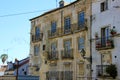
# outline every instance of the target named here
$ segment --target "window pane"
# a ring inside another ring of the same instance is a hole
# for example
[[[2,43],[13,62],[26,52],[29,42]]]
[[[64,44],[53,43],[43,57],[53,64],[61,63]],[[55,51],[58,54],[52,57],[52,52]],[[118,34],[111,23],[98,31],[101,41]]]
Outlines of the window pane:
[[[34,54],[36,57],[39,53],[39,46],[34,46]]]
[[[56,22],[52,22],[51,27],[51,31],[52,33],[56,32]]]
[[[101,8],[101,12],[107,10],[108,8],[108,0],[105,1],[100,4]]]
[[[101,42],[102,46],[105,46],[106,45],[106,41],[110,38],[110,31],[109,27],[104,27],[106,28],[101,28]]]
[[[78,16],[78,25],[83,25],[85,21],[84,16],[85,18],[84,12],[80,12]]]
[[[40,29],[41,28],[37,27],[36,26],[35,31],[36,36],[39,36],[40,34]]]
[[[78,41],[78,50],[84,49],[84,38],[79,38]]]
[[[67,17],[66,19],[65,17],[64,26],[65,31],[66,29],[70,29],[70,23],[71,25],[70,17]]]
[[[56,43],[52,43],[51,46],[51,50],[54,51],[55,51],[57,46]]]
[[[70,50],[70,40],[66,41],[64,43],[65,50]]]

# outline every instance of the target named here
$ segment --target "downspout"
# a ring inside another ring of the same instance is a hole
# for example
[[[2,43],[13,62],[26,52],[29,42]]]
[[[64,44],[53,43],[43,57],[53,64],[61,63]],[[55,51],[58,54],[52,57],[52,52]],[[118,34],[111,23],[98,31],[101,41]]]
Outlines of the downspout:
[[[92,80],[92,0],[90,0],[90,74],[91,80]]]

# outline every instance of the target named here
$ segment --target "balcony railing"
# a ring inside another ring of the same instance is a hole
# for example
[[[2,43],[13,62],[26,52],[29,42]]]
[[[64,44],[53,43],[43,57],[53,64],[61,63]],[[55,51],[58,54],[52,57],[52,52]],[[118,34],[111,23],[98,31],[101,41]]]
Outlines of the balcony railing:
[[[61,51],[61,55],[62,59],[73,59],[74,58],[73,55],[73,49],[68,49],[70,50],[63,50]]]
[[[73,31],[76,32],[87,30],[87,21],[83,24],[77,24],[79,23],[74,24]]]
[[[72,28],[68,29],[63,29],[62,34],[62,35],[71,34],[73,33]]]
[[[69,34],[74,34],[72,33],[77,32],[87,30],[87,22],[86,20],[84,24],[79,24],[78,26],[78,23],[71,24],[70,27],[65,29],[64,27],[66,26],[61,27],[63,28],[58,28],[54,31],[52,33],[52,30],[48,30],[48,38],[54,38],[60,36],[68,35]]]
[[[38,34],[40,35],[32,35],[32,42],[37,42],[41,41],[43,37],[43,33]]]
[[[106,76],[106,77],[110,75],[108,73],[107,75],[106,68],[110,65],[97,65],[96,67],[97,71],[96,69],[97,73],[98,78],[99,77]]]
[[[73,80],[73,71],[50,71],[46,73],[46,80]]]
[[[114,42],[112,38],[113,37],[107,37],[109,38],[106,37],[104,38],[102,38],[96,39],[96,49],[99,50],[112,49],[114,48]]]
[[[61,29],[59,28],[57,29],[53,32],[50,30],[48,30],[48,38],[51,38],[58,37],[60,34]]]
[[[58,60],[58,51],[51,51],[49,52],[48,53],[48,60]]]

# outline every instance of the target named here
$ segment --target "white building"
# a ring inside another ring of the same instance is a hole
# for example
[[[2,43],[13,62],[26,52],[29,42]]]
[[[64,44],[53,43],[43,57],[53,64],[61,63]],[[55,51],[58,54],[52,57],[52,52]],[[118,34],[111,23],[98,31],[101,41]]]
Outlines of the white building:
[[[92,5],[92,68],[93,70],[92,75],[93,77],[97,77],[103,74],[104,75],[106,74],[104,66],[101,69],[101,65],[105,65],[114,64],[117,66],[118,76],[117,78],[120,79],[120,54],[119,56],[120,48],[120,33],[119,35],[120,31],[120,0],[93,0]],[[116,33],[111,33],[111,29],[114,30],[115,28]]]
[[[18,70],[18,75],[23,75],[21,76],[26,75],[30,74],[29,73],[28,66],[29,68],[29,57],[26,58],[19,61],[18,61],[16,58],[14,63],[10,62],[6,63],[8,64],[7,69],[5,73],[5,75],[17,75],[17,68]]]
[[[7,67],[7,65],[0,65],[0,76],[3,76]]]

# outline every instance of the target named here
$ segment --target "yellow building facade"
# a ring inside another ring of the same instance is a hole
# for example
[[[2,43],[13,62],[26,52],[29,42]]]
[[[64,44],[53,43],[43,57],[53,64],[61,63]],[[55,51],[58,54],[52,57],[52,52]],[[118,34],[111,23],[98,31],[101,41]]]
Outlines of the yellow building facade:
[[[66,5],[65,6],[65,2],[62,0],[60,2],[60,7],[47,12],[41,15],[34,18],[30,19],[31,23],[31,32],[30,51],[30,74],[33,75],[39,75],[41,80],[84,80],[84,77],[90,77],[91,68],[90,67],[90,23],[91,7],[90,0],[78,0]]]

